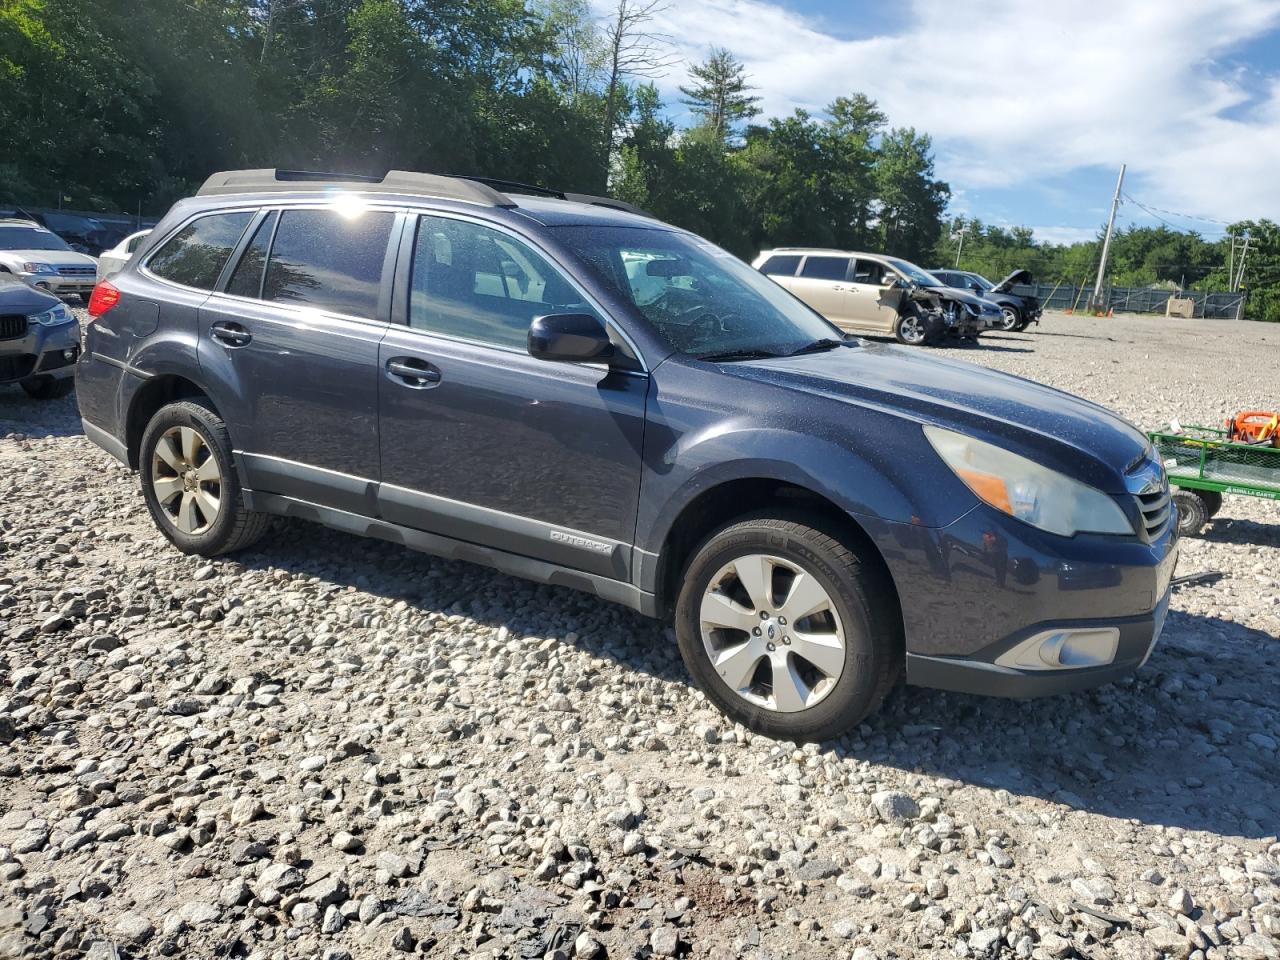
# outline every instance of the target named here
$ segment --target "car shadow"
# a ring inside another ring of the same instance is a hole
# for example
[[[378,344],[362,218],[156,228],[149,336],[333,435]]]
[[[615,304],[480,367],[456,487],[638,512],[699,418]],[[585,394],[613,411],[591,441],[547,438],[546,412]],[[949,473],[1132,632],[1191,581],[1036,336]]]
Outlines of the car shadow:
[[[84,435],[74,392],[66,397],[49,400],[32,399],[16,384],[0,384],[0,437],[12,434],[20,434],[32,438],[66,437]]]
[[[899,685],[882,709],[853,732],[821,747],[853,762],[869,761],[1046,803],[1032,812],[1050,813],[1048,802],[1142,823],[1258,838],[1280,832],[1280,766],[1271,736],[1280,724],[1280,704],[1274,694],[1274,678],[1280,670],[1280,644],[1275,637],[1230,621],[1174,610],[1150,660],[1136,675],[1095,690],[1035,700],[1009,700],[954,694]],[[405,602],[424,614],[461,615],[508,633],[552,639],[670,684],[691,683],[666,626],[579,591],[532,583],[459,561],[441,560],[391,544],[335,532],[308,522],[281,522],[259,546],[235,559],[252,568],[281,570]]]
[[[1211,520],[1196,537],[1216,543],[1273,546],[1280,546],[1280,523],[1266,523],[1245,519],[1231,518],[1219,516]],[[1276,502],[1277,515],[1280,515],[1280,502]]]

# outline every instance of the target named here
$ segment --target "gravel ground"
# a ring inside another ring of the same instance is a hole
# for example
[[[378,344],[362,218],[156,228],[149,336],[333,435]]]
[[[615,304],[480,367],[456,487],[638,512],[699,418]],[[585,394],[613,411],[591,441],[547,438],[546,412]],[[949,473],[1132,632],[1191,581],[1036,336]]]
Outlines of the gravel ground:
[[[39,405],[7,387],[0,401],[0,956],[373,958],[415,953],[441,957],[823,957],[1280,958],[1280,713],[1274,700],[1280,660],[1280,505],[1235,496],[1201,538],[1186,542],[1179,573],[1220,572],[1220,581],[1178,589],[1162,643],[1136,678],[1084,694],[1019,703],[902,688],[857,733],[829,745],[781,744],[726,723],[689,684],[668,631],[615,605],[297,523],[282,524],[252,551],[217,563],[178,555],[151,526],[132,476],[81,436],[73,398]],[[1219,420],[1234,409],[1275,407],[1280,327],[1146,318],[1088,319],[1053,315],[1028,334],[997,335],[945,353],[1052,383],[1112,406],[1141,425]]]

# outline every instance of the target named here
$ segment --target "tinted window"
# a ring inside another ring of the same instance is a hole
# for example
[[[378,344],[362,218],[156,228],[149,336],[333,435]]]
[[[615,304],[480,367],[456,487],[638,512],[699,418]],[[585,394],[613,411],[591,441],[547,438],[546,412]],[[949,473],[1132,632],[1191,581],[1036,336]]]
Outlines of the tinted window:
[[[163,244],[148,262],[148,269],[157,276],[173,282],[200,289],[212,290],[225,264],[253,215],[250,211],[209,215],[195,220]]]
[[[226,292],[232,294],[246,297],[259,298],[261,294],[263,272],[267,258],[267,253],[278,214],[273,211],[259,226],[250,245],[246,248],[227,285]]]
[[[419,221],[411,280],[410,326],[437,333],[506,347],[526,348],[528,328],[534,317],[557,312],[595,313],[561,274],[533,249],[508,235],[482,225],[446,218],[423,216]]]
[[[842,257],[810,256],[806,258],[800,276],[813,279],[841,281],[846,278],[850,258]]]
[[[366,211],[348,215],[328,210],[287,210],[282,213],[270,253],[263,292],[264,299],[311,306],[325,311],[373,319],[376,314],[383,266],[394,217],[392,212]]]
[[[793,276],[802,258],[797,255],[776,255],[769,258],[760,268],[762,272],[768,275],[780,275]]]
[[[885,266],[877,261],[858,259],[855,265],[854,282],[868,284],[880,284],[884,277],[886,270]]]
[[[131,254],[135,252],[137,248],[147,236],[147,234],[142,234],[129,239],[126,246],[126,252]]]

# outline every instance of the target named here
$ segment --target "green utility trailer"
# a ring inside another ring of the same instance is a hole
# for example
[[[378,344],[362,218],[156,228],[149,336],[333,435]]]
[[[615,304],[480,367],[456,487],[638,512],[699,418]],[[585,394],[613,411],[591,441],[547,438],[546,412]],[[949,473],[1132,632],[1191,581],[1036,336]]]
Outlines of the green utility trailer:
[[[1280,448],[1267,445],[1252,445],[1231,440],[1226,430],[1208,427],[1188,425],[1171,432],[1153,432],[1149,435],[1166,469],[1170,485],[1175,488],[1173,500],[1177,506],[1179,532],[1183,535],[1197,534],[1221,506],[1224,493],[1280,500]]]

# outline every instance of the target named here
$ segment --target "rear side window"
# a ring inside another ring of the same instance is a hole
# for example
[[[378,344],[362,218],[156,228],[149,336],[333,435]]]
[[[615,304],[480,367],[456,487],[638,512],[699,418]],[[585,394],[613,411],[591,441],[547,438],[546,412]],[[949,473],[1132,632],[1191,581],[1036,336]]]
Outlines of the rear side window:
[[[267,264],[262,296],[266,300],[310,306],[322,310],[350,316],[373,319],[376,315],[383,268],[395,214],[384,211],[366,211],[351,215],[328,210],[286,210],[281,213]]]
[[[231,276],[226,289],[226,293],[258,299],[261,295],[263,273],[267,260],[267,255],[278,214],[274,210],[263,221],[255,233],[252,241],[242,255]]]
[[[796,255],[773,255],[760,267],[761,271],[767,275],[778,275],[793,276],[802,258]]]
[[[203,290],[212,290],[222,270],[253,215],[250,211],[207,215],[192,222],[163,244],[146,265],[151,273],[165,280]]]
[[[841,281],[846,279],[850,259],[845,257],[810,256],[806,258],[800,276],[813,279]]]

